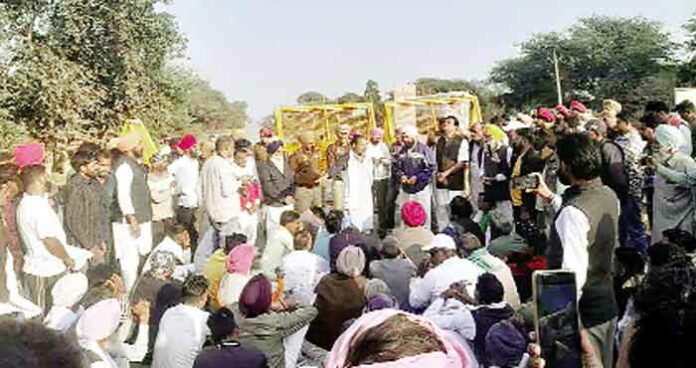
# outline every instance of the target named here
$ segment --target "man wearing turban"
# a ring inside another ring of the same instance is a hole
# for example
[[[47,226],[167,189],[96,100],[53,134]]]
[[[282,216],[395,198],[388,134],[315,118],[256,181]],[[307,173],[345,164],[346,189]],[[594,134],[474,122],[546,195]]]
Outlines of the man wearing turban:
[[[152,247],[152,223],[153,213],[151,205],[151,194],[147,182],[147,175],[145,169],[139,161],[142,157],[143,151],[143,142],[141,136],[135,130],[117,139],[117,150],[121,153],[114,165],[116,169],[114,175],[116,182],[116,200],[112,215],[112,222],[116,257],[120,262],[122,274],[126,288],[130,291],[136,280],[141,257],[147,255]]]
[[[194,155],[195,149],[198,143],[196,137],[192,134],[186,134],[177,142],[177,147],[181,154],[169,167],[168,171],[173,175],[176,182],[176,193],[177,197],[175,205],[175,213],[177,222],[184,225],[189,233],[191,242],[194,246],[194,252],[198,242],[199,235],[196,226],[197,220],[195,215],[199,205],[199,200],[197,192],[199,178],[200,166],[198,159]]]
[[[510,177],[512,169],[512,157],[513,151],[511,147],[506,143],[507,137],[502,129],[496,125],[492,124],[486,125],[484,154],[482,158],[483,166],[484,196],[485,201],[493,204],[503,212],[507,218],[513,219],[513,213],[510,192]]]
[[[398,208],[404,203],[410,200],[418,201],[423,207],[428,215],[425,225],[429,229],[431,225],[431,220],[430,216],[431,210],[432,189],[430,183],[437,166],[434,153],[429,147],[418,141],[419,133],[415,126],[405,126],[402,131],[403,146],[396,156],[393,175],[400,181],[400,191],[396,201]],[[399,225],[401,224],[401,219],[397,218]]]

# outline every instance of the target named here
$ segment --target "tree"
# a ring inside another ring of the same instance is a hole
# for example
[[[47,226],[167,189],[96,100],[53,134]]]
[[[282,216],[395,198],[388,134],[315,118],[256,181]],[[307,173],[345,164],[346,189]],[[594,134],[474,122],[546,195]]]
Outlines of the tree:
[[[372,102],[375,113],[376,122],[378,126],[382,126],[384,121],[384,106],[380,92],[378,83],[370,78],[366,83],[364,94],[364,99],[368,102]]]
[[[329,103],[332,101],[322,94],[318,92],[313,91],[309,91],[302,94],[297,98],[297,103],[301,105],[322,104]]]
[[[641,107],[633,103],[633,95],[636,88],[641,87],[648,99],[663,98],[662,87],[652,90],[648,82],[660,78],[660,85],[674,80],[668,74],[674,45],[659,23],[639,17],[627,18],[615,18],[603,16],[595,16],[582,19],[568,30],[557,33],[539,34],[521,45],[521,56],[500,62],[491,72],[491,81],[505,85],[510,90],[504,97],[509,106],[517,108],[528,108],[540,105],[555,105],[557,101],[552,56],[554,49],[558,55],[564,99],[578,98],[587,101],[601,101],[606,98],[613,98],[623,102],[626,111],[636,111]]]
[[[223,93],[212,88],[209,83],[188,70],[186,78],[189,84],[185,103],[188,110],[190,124],[200,125],[203,128],[208,131],[224,129],[240,129],[245,127],[247,119],[246,109],[247,105],[245,102],[237,101],[230,103]]]
[[[167,60],[180,54],[186,44],[172,17],[156,8],[166,0],[127,0],[116,2],[105,0],[65,0],[61,1],[35,0],[31,1],[10,1],[0,4],[1,35],[0,44],[4,56],[0,60],[0,80],[3,90],[0,94],[0,106],[8,112],[10,120],[24,124],[32,135],[42,139],[55,138],[65,139],[77,135],[101,135],[114,130],[127,118],[138,117],[145,121],[154,133],[185,121],[185,110],[182,105],[184,95],[179,81],[166,70]]]
[[[679,86],[688,87],[692,87],[696,86],[696,14],[695,12],[683,27],[687,35],[687,39],[682,46],[685,53],[685,56],[683,62],[677,66],[677,78]]]
[[[364,102],[366,101],[364,97],[355,93],[351,92],[348,92],[343,95],[337,98],[336,102],[340,104],[351,103],[359,103]]]

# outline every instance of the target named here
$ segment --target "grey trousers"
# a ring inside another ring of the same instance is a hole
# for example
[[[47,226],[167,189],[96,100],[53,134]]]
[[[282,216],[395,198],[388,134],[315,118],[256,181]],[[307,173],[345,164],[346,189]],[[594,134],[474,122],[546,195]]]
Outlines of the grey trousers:
[[[31,297],[31,301],[40,308],[45,315],[49,311],[53,304],[51,290],[52,292],[53,285],[66,273],[62,273],[58,275],[49,277],[42,277],[24,273],[24,280],[25,284],[29,290],[28,290]]]
[[[616,317],[606,322],[587,329],[588,331],[590,341],[597,356],[605,368],[613,368],[614,352],[614,336],[617,326],[617,319]]]

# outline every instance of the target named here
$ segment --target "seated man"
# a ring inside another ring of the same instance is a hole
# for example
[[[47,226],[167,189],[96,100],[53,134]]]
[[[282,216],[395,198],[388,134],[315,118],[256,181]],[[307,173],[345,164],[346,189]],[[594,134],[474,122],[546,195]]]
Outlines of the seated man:
[[[243,348],[237,340],[239,335],[239,329],[235,322],[234,314],[228,309],[223,307],[208,318],[207,324],[212,334],[212,340],[215,345],[206,349],[198,355],[193,366],[195,368],[209,368],[231,366],[249,368],[263,368],[267,367],[267,359],[263,353],[254,350]]]
[[[463,282],[467,285],[467,289],[470,294],[474,293],[478,276],[483,273],[483,270],[470,261],[457,256],[455,242],[450,236],[443,234],[437,234],[429,245],[423,248],[430,256],[423,259],[417,270],[417,277],[411,279],[409,301],[412,308],[425,308],[437,298],[455,282]]]

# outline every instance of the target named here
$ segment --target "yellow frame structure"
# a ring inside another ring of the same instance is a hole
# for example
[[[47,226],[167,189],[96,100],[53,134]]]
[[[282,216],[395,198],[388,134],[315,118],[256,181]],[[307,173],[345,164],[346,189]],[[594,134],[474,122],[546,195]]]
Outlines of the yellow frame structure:
[[[280,107],[275,110],[275,128],[276,134],[282,141],[284,138],[283,113],[312,113],[321,112],[323,121],[323,139],[317,142],[317,145],[323,150],[335,140],[334,134],[330,130],[329,117],[327,113],[332,112],[337,112],[359,110],[366,110],[368,119],[367,130],[364,134],[368,133],[370,129],[376,127],[376,121],[374,107],[373,103],[348,103],[344,104],[333,104],[288,106]],[[296,142],[286,142],[286,151],[293,151],[297,146]]]
[[[478,97],[470,94],[460,94],[462,95],[416,97],[408,99],[402,99],[394,101],[388,101],[384,103],[385,107],[385,120],[384,124],[385,136],[385,141],[392,144],[395,140],[395,135],[396,125],[394,120],[393,109],[399,106],[429,107],[431,113],[434,125],[436,125],[438,117],[435,111],[435,106],[446,105],[454,105],[464,103],[470,103],[469,114],[469,124],[482,122],[482,114]]]

